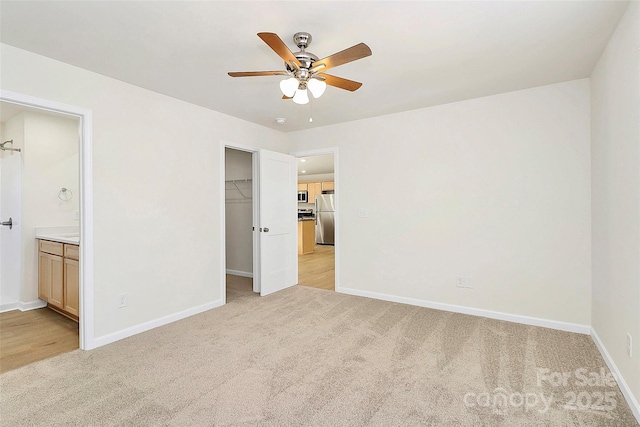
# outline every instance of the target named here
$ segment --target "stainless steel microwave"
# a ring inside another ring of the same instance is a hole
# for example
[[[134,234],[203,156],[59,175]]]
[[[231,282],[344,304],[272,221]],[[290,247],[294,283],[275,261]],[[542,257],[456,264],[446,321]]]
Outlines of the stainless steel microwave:
[[[298,191],[298,203],[308,203],[308,192],[306,191]]]

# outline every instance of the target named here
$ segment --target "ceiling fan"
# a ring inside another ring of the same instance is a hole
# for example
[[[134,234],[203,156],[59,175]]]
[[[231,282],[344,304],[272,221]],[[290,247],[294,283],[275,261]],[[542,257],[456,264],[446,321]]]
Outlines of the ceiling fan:
[[[319,98],[324,92],[328,84],[349,91],[355,91],[361,87],[362,83],[338,77],[324,73],[329,69],[372,55],[371,49],[365,44],[360,43],[349,48],[319,60],[316,55],[305,50],[310,45],[312,38],[308,32],[299,32],[294,35],[293,39],[300,52],[293,53],[276,33],[262,32],[257,34],[261,39],[285,61],[285,70],[273,71],[229,72],[228,75],[232,77],[246,77],[280,75],[290,77],[280,82],[280,88],[284,95],[282,99],[290,99],[299,104],[305,104],[309,102],[308,90],[315,98]]]

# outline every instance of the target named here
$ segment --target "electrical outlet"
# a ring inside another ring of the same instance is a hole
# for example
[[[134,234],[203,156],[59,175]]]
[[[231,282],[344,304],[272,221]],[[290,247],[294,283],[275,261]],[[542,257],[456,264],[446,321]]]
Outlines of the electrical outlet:
[[[633,349],[632,342],[632,337],[630,333],[627,333],[627,352],[629,357],[632,357],[632,347]]]
[[[462,288],[473,288],[472,277],[466,276],[459,276],[457,277],[456,278],[456,286]]]
[[[127,306],[127,294],[119,294],[117,298],[117,307],[119,308],[123,308]]]
[[[364,218],[368,217],[368,210],[365,208],[359,208],[358,211],[358,217],[360,218]]]

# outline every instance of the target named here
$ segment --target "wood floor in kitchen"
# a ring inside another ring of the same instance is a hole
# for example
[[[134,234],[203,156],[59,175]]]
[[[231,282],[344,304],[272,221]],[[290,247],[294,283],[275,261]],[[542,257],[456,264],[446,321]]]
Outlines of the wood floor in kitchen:
[[[315,245],[314,252],[312,253],[298,256],[299,278],[299,285],[335,291],[335,248],[331,245]]]

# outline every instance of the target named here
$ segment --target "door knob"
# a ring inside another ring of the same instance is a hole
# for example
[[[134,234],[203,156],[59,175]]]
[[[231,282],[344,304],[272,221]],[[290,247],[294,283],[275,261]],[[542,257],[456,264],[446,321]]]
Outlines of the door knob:
[[[4,226],[8,226],[11,231],[12,227],[12,218],[10,217],[8,221],[4,221],[0,223],[0,225]]]
[[[263,230],[265,232],[269,232],[269,228],[268,227],[264,227]]]

